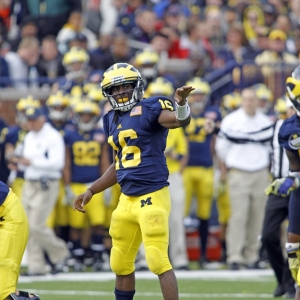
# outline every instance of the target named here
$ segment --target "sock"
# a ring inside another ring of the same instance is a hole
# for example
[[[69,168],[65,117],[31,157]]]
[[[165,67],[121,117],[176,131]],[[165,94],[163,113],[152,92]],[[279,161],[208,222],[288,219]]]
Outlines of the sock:
[[[69,231],[70,227],[68,225],[66,226],[60,226],[59,229],[59,235],[57,235],[67,243],[69,240]]]
[[[80,239],[78,240],[71,240],[69,244],[70,245],[71,245],[70,251],[71,251],[73,257],[78,260],[83,261],[84,255],[85,255],[85,251],[82,247],[81,245],[81,241]]]
[[[132,300],[134,296],[135,292],[135,290],[131,291],[122,291],[115,288],[115,294],[116,298],[114,299],[119,300]]]
[[[202,220],[200,219],[199,231],[200,235],[201,253],[201,258],[204,259],[206,258],[206,253],[208,233],[208,220]]]
[[[103,244],[103,235],[93,234],[91,236],[91,245],[90,247],[93,253],[94,258],[97,259],[101,258],[102,254],[102,253],[105,249],[104,245]]]

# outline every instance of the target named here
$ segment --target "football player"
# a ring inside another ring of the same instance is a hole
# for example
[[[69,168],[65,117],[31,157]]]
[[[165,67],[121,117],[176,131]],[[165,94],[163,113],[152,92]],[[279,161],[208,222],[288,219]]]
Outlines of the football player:
[[[252,86],[256,93],[257,97],[259,100],[259,107],[262,112],[267,115],[270,115],[273,104],[274,98],[272,91],[264,84],[256,84]]]
[[[25,211],[19,199],[7,185],[0,181],[0,245],[1,243],[0,252],[0,299],[7,300],[40,300],[39,296],[27,292],[17,291],[16,287],[18,279],[22,257],[28,240],[29,232],[29,227]]]
[[[52,92],[55,93],[59,90],[61,90],[65,93],[73,94],[78,92],[78,88],[81,91],[87,82],[88,77],[88,73],[89,55],[84,49],[76,47],[72,47],[63,57],[63,65],[65,68],[67,73],[65,77],[59,79],[59,81],[54,84],[52,88]]]
[[[215,140],[215,135],[207,132],[205,125],[208,119],[212,120],[217,126],[220,122],[221,116],[218,108],[209,105],[209,97],[211,89],[208,83],[196,77],[186,83],[186,85],[192,85],[195,89],[191,94],[189,99],[191,110],[191,123],[185,128],[185,132],[189,145],[188,147],[189,151],[187,165],[183,172],[184,183],[186,195],[186,203],[185,214],[189,216],[193,196],[195,195],[197,206],[196,215],[199,220],[199,231],[201,250],[200,264],[203,268],[206,263],[206,250],[208,234],[208,221],[211,215],[211,210],[213,198],[214,179],[213,164],[213,155]]]
[[[66,129],[74,126],[71,123],[71,111],[70,102],[68,96],[63,93],[63,91],[58,91],[57,93],[50,95],[45,104],[48,111],[48,120],[51,125],[56,129],[64,136]],[[69,195],[73,196],[68,186],[64,187],[63,179],[60,180],[59,192],[57,202],[55,207],[53,211],[49,217],[48,216],[47,225],[52,228],[55,228],[58,236],[67,242],[69,238],[69,232],[67,206],[68,201],[67,198]]]
[[[194,88],[186,86],[177,89],[174,96],[175,100],[176,112],[171,101],[163,96],[143,99],[144,90],[142,77],[137,69],[126,63],[117,63],[112,66],[104,73],[101,85],[104,94],[109,100],[113,109],[103,117],[104,129],[109,143],[115,151],[115,160],[103,176],[97,180],[82,194],[77,197],[74,203],[74,208],[82,212],[87,211],[89,205],[85,206],[102,191],[118,182],[120,184],[122,193],[117,207],[113,212],[110,229],[113,246],[111,252],[111,268],[116,275],[115,295],[117,300],[132,300],[135,293],[135,285],[134,262],[142,241],[144,243],[148,268],[159,277],[164,300],[179,300],[176,278],[168,257],[168,247],[169,233],[168,218],[170,211],[170,197],[168,189],[168,171],[164,154],[168,129],[187,125],[190,120],[190,110],[186,98]]]
[[[158,74],[158,68],[159,56],[157,52],[150,50],[147,49],[140,51],[135,55],[134,60],[134,64],[136,68],[138,68],[143,78],[145,90],[151,82],[157,78]]]
[[[66,164],[63,172],[65,187],[70,187],[69,196],[70,205],[68,211],[68,216],[70,227],[70,241],[72,254],[76,261],[74,267],[75,271],[82,271],[84,267],[83,261],[89,249],[85,249],[81,239],[83,230],[89,223],[91,226],[91,249],[93,253],[94,260],[93,265],[94,270],[97,271],[101,269],[102,259],[102,254],[105,250],[103,243],[104,231],[103,227],[105,220],[104,211],[103,192],[96,196],[97,200],[92,203],[87,209],[87,214],[85,215],[73,210],[71,206],[76,196],[82,194],[90,184],[99,178],[109,166],[108,148],[103,130],[96,127],[100,111],[99,107],[95,103],[88,101],[77,103],[74,108],[74,122],[77,128],[65,130],[66,156]]]
[[[21,193],[24,182],[24,173],[21,166],[16,163],[17,159],[22,156],[23,148],[23,144],[24,138],[28,131],[27,126],[27,120],[25,114],[26,109],[32,107],[37,108],[41,106],[41,104],[39,100],[32,97],[33,96],[29,96],[19,100],[16,105],[16,120],[17,125],[9,126],[5,141],[5,157],[9,167],[11,171],[10,179],[12,182],[11,187],[19,199],[21,199]]]
[[[278,135],[278,139],[281,146],[284,147],[289,161],[290,174],[288,176],[274,180],[272,184],[266,189],[266,194],[272,194],[286,196],[290,195],[289,206],[289,216],[288,237],[286,245],[286,250],[288,255],[289,265],[292,275],[297,285],[297,289],[295,299],[300,300],[300,274],[299,270],[300,264],[300,224],[299,220],[300,216],[300,205],[299,201],[300,193],[300,158],[299,154],[300,146],[300,121],[300,66],[298,66],[286,80],[286,85],[287,95],[292,103],[295,110],[296,114],[285,120],[281,127]]]

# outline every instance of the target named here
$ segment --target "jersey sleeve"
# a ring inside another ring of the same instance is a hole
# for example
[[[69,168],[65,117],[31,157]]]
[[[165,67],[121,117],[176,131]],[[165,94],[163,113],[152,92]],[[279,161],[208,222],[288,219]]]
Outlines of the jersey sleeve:
[[[281,146],[287,150],[292,151],[298,151],[300,148],[300,131],[297,131],[297,127],[296,129],[294,125],[293,119],[288,119],[286,120],[285,120],[280,128],[278,135],[278,141],[280,145]]]
[[[157,96],[153,97],[150,97],[144,100],[144,106],[146,106],[149,113],[147,116],[148,120],[149,123],[156,127],[156,126],[160,125],[158,123],[158,119],[160,115],[163,110],[174,111],[175,111],[174,106],[174,104],[170,99],[163,96]]]
[[[18,135],[14,127],[9,127],[8,130],[5,140],[5,143],[8,143],[14,145],[17,143],[18,139]]]

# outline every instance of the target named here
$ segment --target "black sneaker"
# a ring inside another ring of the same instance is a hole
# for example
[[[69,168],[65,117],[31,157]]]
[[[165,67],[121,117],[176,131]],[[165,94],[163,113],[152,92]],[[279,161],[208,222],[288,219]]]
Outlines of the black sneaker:
[[[285,298],[294,299],[295,297],[295,292],[291,292],[289,291],[285,293]]]
[[[286,292],[283,286],[284,285],[279,284],[274,291],[273,296],[275,297],[279,297],[283,296]]]
[[[240,270],[240,266],[239,263],[235,262],[231,263],[229,265],[229,270]]]
[[[54,265],[51,272],[52,274],[65,273],[69,272],[69,268],[66,264],[65,262],[58,262],[58,263]]]
[[[27,271],[25,272],[20,274],[20,276],[28,276],[26,277],[31,276],[33,277],[34,276],[44,276],[47,274],[43,273],[39,273]]]

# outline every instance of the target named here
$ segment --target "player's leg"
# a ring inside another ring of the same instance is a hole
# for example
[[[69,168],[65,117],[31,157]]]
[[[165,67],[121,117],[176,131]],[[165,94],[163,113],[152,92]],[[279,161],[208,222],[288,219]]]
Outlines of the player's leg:
[[[242,174],[242,178],[245,180],[248,180],[250,191],[249,196],[251,197],[249,209],[247,213],[246,239],[243,253],[244,255],[244,262],[246,265],[246,267],[251,269],[261,268],[258,264],[259,260],[259,254],[260,242],[258,238],[260,236],[262,227],[263,225],[264,211],[266,203],[266,198],[264,192],[265,187],[268,186],[269,173],[267,169],[263,169],[258,171]]]
[[[291,271],[293,277],[297,285],[297,289],[295,299],[300,300],[300,274],[299,270],[300,266],[300,224],[299,220],[300,214],[300,204],[299,200],[300,194],[300,189],[297,189],[290,194],[289,209],[289,220],[288,237],[288,241],[286,244],[286,248],[288,256],[289,263],[289,267]]]
[[[169,226],[170,230],[169,232],[170,236],[169,243],[169,253],[172,264],[175,269],[188,269],[188,261],[186,248],[185,229],[183,221],[184,215],[184,190],[182,177],[180,173],[176,172],[169,175],[169,179],[170,187],[169,187],[171,199],[171,210],[169,218]]]
[[[111,224],[109,232],[112,238],[112,245],[110,261],[112,271],[116,274],[116,283],[115,290],[116,300],[132,300],[135,292],[134,262],[139,248],[142,241],[141,229],[138,223],[138,207],[140,207],[140,203],[134,203],[134,198],[121,194],[119,202],[117,207],[112,214]]]
[[[197,203],[197,216],[199,219],[199,232],[201,248],[201,254],[200,263],[203,267],[207,259],[206,258],[207,243],[209,232],[209,219],[211,215],[211,211],[213,199],[213,185],[214,179],[213,170],[212,166],[211,168],[198,167],[198,183],[196,191]]]
[[[272,194],[268,196],[265,211],[265,213],[261,239],[264,247],[265,247],[268,257],[271,266],[274,271],[277,281],[277,287],[274,292],[274,296],[280,296],[285,294],[286,290],[285,285],[284,287],[285,282],[283,282],[286,260],[283,255],[282,250],[281,244],[280,235],[281,224],[288,215],[288,207],[289,197],[283,197],[276,195]]]
[[[24,209],[20,201],[11,190],[5,201],[5,205],[0,206],[0,215],[1,219],[0,226],[0,279],[0,299],[4,299],[11,294],[16,292],[16,287],[19,275],[20,267],[22,258],[28,239],[29,230],[28,223]]]
[[[250,196],[251,191],[248,185],[247,173],[237,170],[233,169],[229,171],[228,178],[228,185],[230,198],[231,208],[231,215],[228,224],[226,236],[227,254],[227,262],[232,270],[236,270],[243,261],[242,253],[245,242],[246,230],[246,225],[248,217],[248,212],[250,205]]]
[[[105,222],[105,215],[104,194],[100,193],[93,196],[94,201],[90,202],[86,209],[86,213],[88,217],[89,223],[91,226],[91,244],[90,246],[93,259],[93,270],[98,271],[102,270],[103,264],[103,255],[104,253],[108,254],[110,249],[106,249],[104,244],[105,232],[104,224]]]
[[[71,253],[72,259],[68,261],[68,265],[74,268],[74,271],[78,272],[82,272],[84,269],[84,263],[85,250],[82,244],[82,234],[83,230],[88,226],[87,221],[87,215],[74,210],[70,205],[68,208],[68,218],[70,227],[69,242],[69,249]],[[85,185],[77,183],[73,183],[70,185],[74,195],[78,195],[84,192],[86,189]]]
[[[171,202],[168,188],[166,186],[165,188],[138,198],[136,204],[137,206],[139,222],[143,238],[146,254],[146,259],[150,270],[159,277],[162,292],[165,300],[178,300],[178,288],[176,278],[168,257],[168,249],[169,233],[168,218],[169,218]]]
[[[194,178],[194,171],[193,173],[194,167],[186,167],[183,172],[183,179],[185,194],[185,211],[184,215],[187,216],[190,214],[191,205],[192,203],[192,199],[194,192],[194,182],[193,184]]]
[[[225,263],[227,258],[226,237],[227,226],[230,216],[230,212],[231,212],[229,195],[228,186],[225,182],[221,190],[219,187],[216,202],[218,213],[218,221],[220,225],[220,240],[222,248],[222,252],[221,261]]]

